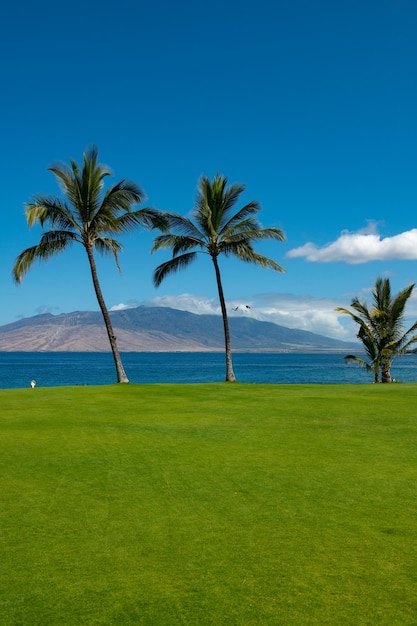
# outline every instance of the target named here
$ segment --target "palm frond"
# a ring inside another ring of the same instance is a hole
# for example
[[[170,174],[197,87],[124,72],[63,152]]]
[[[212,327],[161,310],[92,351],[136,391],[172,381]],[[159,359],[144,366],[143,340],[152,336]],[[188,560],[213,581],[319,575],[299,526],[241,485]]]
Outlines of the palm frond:
[[[241,242],[236,243],[232,242],[228,242],[227,244],[221,244],[221,252],[227,256],[232,255],[236,256],[240,260],[247,263],[252,263],[261,267],[284,273],[286,270],[276,262],[269,258],[254,251],[249,245],[245,245]]]
[[[372,368],[363,358],[353,355],[346,355],[343,359],[347,362],[355,362],[359,364],[362,367],[368,370],[372,370]]]
[[[371,322],[372,320],[372,315],[367,306],[364,302],[355,297],[355,298],[352,299],[351,303],[351,307],[355,310],[364,318]]]
[[[413,334],[417,329],[417,321],[405,332],[403,323],[405,306],[414,289],[414,283],[408,286],[393,297],[391,293],[390,279],[377,278],[372,293],[372,300],[373,308],[371,309],[357,298],[353,299],[351,303],[354,312],[341,308],[335,309],[339,312],[350,315],[359,326],[357,337],[362,341],[365,351],[371,362],[370,368],[374,371],[376,383],[381,369],[383,382],[388,382],[390,378],[390,367],[396,356],[404,354],[412,344],[417,343],[417,334]]]
[[[281,229],[274,228],[256,229],[252,229],[246,230],[246,224],[243,222],[243,229],[239,230],[239,225],[227,232],[223,234],[223,237],[231,241],[237,241],[240,239],[248,241],[269,240],[271,239],[279,241],[285,241],[285,235]]]
[[[102,189],[104,185],[103,179],[112,173],[110,169],[97,164],[98,150],[93,146],[83,154],[83,165],[81,171],[78,165],[74,160],[70,160],[71,167],[60,163],[51,166],[48,169],[53,172],[57,179],[63,192],[70,202],[77,217],[77,220],[83,223],[90,223],[97,210],[100,205],[100,197]]]
[[[108,207],[112,212],[118,213],[122,211],[131,211],[133,206],[142,202],[145,196],[144,191],[135,183],[127,180],[123,180],[118,183],[107,190],[102,205],[103,209]]]
[[[410,338],[409,338],[404,342],[402,342],[398,345],[396,350],[399,355],[404,355],[409,351],[410,347],[416,343],[417,343],[417,335],[415,335]]]
[[[405,354],[413,344],[417,342],[417,334],[412,335],[417,329],[417,321],[415,321],[399,338],[394,332],[393,337],[393,342],[395,346],[395,350],[401,355]]]
[[[241,234],[244,236],[252,231],[255,231],[261,228],[259,221],[255,217],[251,216],[238,222],[233,223],[229,221],[227,229],[225,226],[220,232],[219,235],[222,239],[226,239],[235,234]]]
[[[71,229],[80,230],[65,202],[58,199],[54,199],[46,196],[36,195],[33,202],[26,203],[25,208],[25,214],[29,228],[36,224],[40,224],[43,228],[46,222],[53,227],[57,227],[60,229],[69,230]]]
[[[406,288],[399,292],[392,302],[390,308],[390,314],[392,318],[393,322],[398,323],[396,322],[402,321],[404,314],[404,310],[407,302],[411,295],[415,285],[410,283]]]
[[[121,224],[120,226],[118,216],[114,215],[111,211],[99,210],[93,217],[92,222],[84,222],[84,230],[92,240],[103,234],[110,235],[116,234],[122,231]]]
[[[238,226],[243,223],[250,218],[252,219],[253,229],[261,228],[259,221],[253,216],[260,211],[260,204],[256,201],[252,201],[243,207],[234,215],[227,221],[221,226],[220,233],[222,234],[232,229],[237,225]]]
[[[74,171],[77,167],[77,163],[72,162],[72,169],[63,163],[56,163],[52,165],[48,168],[48,171],[51,171],[55,176],[62,191],[65,195],[70,196],[70,192],[73,191]]]
[[[195,260],[197,253],[192,251],[191,253],[187,253],[180,256],[177,256],[170,260],[158,266],[155,270],[153,276],[153,281],[155,286],[158,287],[161,283],[167,276],[180,270],[186,267]]]
[[[235,205],[238,200],[240,195],[244,192],[246,188],[245,185],[239,184],[233,184],[226,188],[227,178],[224,179],[224,181],[222,202],[218,204],[221,206],[221,217],[222,222],[226,218],[231,210]]]
[[[98,253],[102,255],[113,255],[117,269],[120,273],[120,267],[118,259],[118,255],[122,249],[122,245],[116,240],[111,238],[103,237],[97,237],[94,241],[94,246]]]
[[[162,213],[150,208],[132,211],[132,206],[143,199],[143,193],[139,186],[124,179],[112,187],[102,196],[104,178],[112,173],[109,167],[98,164],[98,149],[94,146],[84,152],[82,166],[78,165],[74,160],[70,160],[70,165],[58,163],[52,165],[48,168],[55,176],[66,198],[62,199],[39,195],[34,196],[34,200],[26,205],[26,216],[29,227],[39,223],[43,228],[47,223],[52,229],[42,236],[39,246],[34,246],[31,253],[25,253],[20,265],[26,268],[30,266],[32,256],[41,258],[48,256],[47,245],[51,246],[52,253],[67,244],[68,234],[65,241],[55,233],[73,231],[72,241],[77,241],[87,246],[95,242],[96,249],[104,253],[110,251],[117,256],[118,245],[105,243],[107,236],[129,231],[139,224],[149,227],[165,227],[167,222],[162,219]]]
[[[225,177],[217,174],[212,181],[204,176],[200,178],[198,189],[198,195],[196,205],[196,219],[200,227],[205,232],[220,232],[223,226],[228,219],[228,214],[236,203],[240,195],[245,189],[244,185],[235,184],[227,187],[228,179]]]
[[[383,279],[379,277],[376,281],[372,293],[373,301],[376,309],[383,310],[388,310],[391,300],[391,294],[390,283],[389,279]]]
[[[162,218],[165,223],[163,230],[170,232],[174,234],[181,235],[203,240],[206,235],[205,231],[200,231],[191,219],[174,213],[164,213]]]
[[[341,314],[345,314],[350,316],[355,322],[361,326],[366,325],[367,321],[366,319],[366,321],[348,309],[347,309],[343,307],[337,307],[336,306],[335,311]]]
[[[120,184],[108,191],[102,203],[97,209],[88,227],[91,233],[113,233],[130,232],[139,225],[149,228],[154,227],[163,227],[164,223],[161,217],[162,213],[150,208],[145,208],[134,211],[131,210],[133,205],[137,203],[140,199],[140,193],[139,188],[133,183],[126,184],[125,180]]]
[[[78,220],[82,222],[82,215],[80,211],[84,201],[82,191],[78,166],[74,161],[71,161],[71,169],[65,164],[56,164],[49,167],[49,171],[53,172],[63,193],[72,205],[73,210],[77,215]]]
[[[233,255],[246,262],[257,264],[261,267],[283,272],[284,268],[274,261],[254,251],[251,244],[252,241],[267,239],[283,240],[285,236],[282,230],[275,228],[262,228],[255,215],[259,210],[259,204],[254,201],[249,203],[229,218],[229,214],[244,189],[244,185],[232,185],[227,188],[227,179],[217,174],[212,181],[203,176],[199,182],[199,192],[195,207],[192,213],[192,219],[186,218],[177,214],[165,214],[167,226],[163,235],[156,237],[153,244],[152,252],[161,249],[171,249],[175,259],[194,248],[201,250],[207,250],[214,262],[220,254]],[[173,266],[181,268],[181,263]]]
[[[130,231],[139,225],[146,229],[151,230],[156,228],[162,231],[166,230],[167,226],[167,222],[164,212],[149,207],[145,207],[136,211],[129,211],[119,216],[117,219],[119,223],[121,232],[128,232]]]
[[[65,250],[77,239],[75,233],[70,233],[59,231],[50,231],[43,234],[39,244],[26,249],[18,256],[12,270],[12,275],[15,282],[20,283],[24,276],[36,261],[46,261]]]
[[[167,233],[168,234],[161,235],[155,238],[151,249],[151,253],[161,249],[171,249],[173,256],[177,256],[178,254],[192,249],[196,247],[203,248],[207,247],[203,241],[189,237]]]
[[[40,240],[41,246],[48,245],[54,246],[55,245],[66,245],[75,242],[81,242],[80,235],[76,232],[64,230],[50,230],[42,233]]]
[[[151,250],[151,254],[158,250],[163,249],[171,249],[175,245],[176,241],[180,236],[172,233],[165,233],[167,234],[160,235],[154,238],[153,244]]]
[[[411,325],[404,334],[404,336],[407,336],[416,330],[417,330],[417,321]]]

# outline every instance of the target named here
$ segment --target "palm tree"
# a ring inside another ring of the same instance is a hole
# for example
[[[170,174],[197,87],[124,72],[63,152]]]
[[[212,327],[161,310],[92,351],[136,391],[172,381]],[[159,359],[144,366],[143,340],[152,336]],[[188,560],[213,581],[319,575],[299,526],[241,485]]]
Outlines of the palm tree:
[[[362,342],[368,361],[355,355],[349,355],[345,356],[345,361],[355,361],[373,373],[375,383],[380,382],[380,374],[382,383],[391,382],[390,367],[397,356],[405,354],[410,346],[417,341],[417,335],[412,333],[417,330],[417,321],[404,333],[404,312],[406,304],[412,293],[415,284],[410,285],[398,293],[394,298],[391,294],[391,288],[389,279],[378,278],[372,291],[372,306],[370,310],[367,304],[355,297],[350,304],[354,311],[339,307],[335,310],[341,313],[349,315],[360,326],[357,336]]]
[[[267,239],[284,240],[283,231],[277,228],[262,228],[256,216],[261,207],[255,200],[249,203],[235,213],[231,212],[244,189],[244,185],[227,185],[228,179],[217,174],[212,181],[203,176],[199,183],[197,201],[190,219],[177,214],[165,214],[167,225],[163,234],[155,238],[152,251],[163,249],[172,249],[172,259],[158,266],[154,273],[154,285],[159,286],[166,276],[186,267],[195,260],[198,252],[209,254],[214,267],[224,327],[226,363],[226,381],[236,381],[232,361],[229,325],[218,259],[221,254],[225,256],[234,256],[245,262],[252,263],[280,272],[285,271],[278,263],[255,252],[252,246],[253,241]]]
[[[81,244],[86,251],[95,292],[104,320],[115,364],[118,382],[127,383],[128,379],[124,370],[107,308],[105,304],[97,274],[94,252],[113,255],[119,272],[118,254],[122,248],[120,243],[112,236],[133,230],[139,223],[146,227],[161,226],[161,214],[155,210],[147,208],[133,211],[131,207],[143,201],[143,192],[135,183],[123,180],[108,189],[103,194],[104,178],[112,174],[109,168],[98,163],[98,150],[93,146],[83,154],[83,163],[81,169],[75,161],[70,160],[70,167],[64,164],[57,164],[47,168],[55,175],[65,199],[36,195],[32,203],[27,203],[25,211],[29,228],[38,223],[43,228],[46,223],[51,229],[43,233],[38,244],[23,251],[17,258],[12,272],[15,282],[19,283],[35,261],[44,261],[64,251],[75,242]]]

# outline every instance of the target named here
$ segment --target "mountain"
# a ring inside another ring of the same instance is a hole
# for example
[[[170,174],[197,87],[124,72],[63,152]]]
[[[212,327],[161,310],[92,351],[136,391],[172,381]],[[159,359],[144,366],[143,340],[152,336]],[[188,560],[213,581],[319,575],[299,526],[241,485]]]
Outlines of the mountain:
[[[110,312],[112,322],[121,352],[224,351],[223,323],[220,316],[210,315],[199,315],[166,307],[140,307]],[[23,319],[0,327],[0,351],[51,352],[106,352],[110,349],[101,313],[76,311],[68,314],[53,315],[49,313]],[[231,317],[229,321],[233,351],[248,352],[299,352],[344,351],[352,349],[352,344],[347,343],[302,330],[291,329],[268,322],[259,321],[246,317]]]

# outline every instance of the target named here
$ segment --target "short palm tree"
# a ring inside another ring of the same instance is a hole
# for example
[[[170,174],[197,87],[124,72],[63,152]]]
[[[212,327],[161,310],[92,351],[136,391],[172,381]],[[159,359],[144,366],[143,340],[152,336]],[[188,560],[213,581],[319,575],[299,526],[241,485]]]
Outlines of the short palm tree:
[[[128,379],[124,370],[107,308],[105,304],[98,278],[94,254],[94,250],[101,254],[112,254],[119,270],[118,255],[121,249],[121,243],[112,237],[131,230],[140,224],[149,227],[160,224],[160,214],[155,210],[147,208],[133,211],[131,207],[143,201],[143,192],[135,183],[123,180],[103,192],[104,179],[112,173],[110,169],[98,163],[98,150],[93,146],[84,153],[82,168],[72,159],[69,166],[62,164],[54,165],[47,169],[53,172],[59,183],[65,199],[53,198],[40,195],[35,196],[34,201],[26,204],[26,216],[29,227],[39,223],[43,229],[46,223],[52,229],[42,233],[39,244],[25,250],[17,257],[13,270],[13,278],[18,284],[35,261],[44,261],[62,252],[75,242],[81,244],[86,251],[95,292],[104,320],[116,368],[118,382],[127,383]]]
[[[157,267],[154,273],[154,285],[159,286],[166,276],[186,267],[195,260],[198,252],[203,252],[210,256],[215,272],[224,328],[226,363],[226,381],[236,381],[232,360],[229,324],[218,259],[220,255],[236,257],[245,262],[253,263],[280,272],[285,271],[278,263],[255,252],[252,245],[254,241],[266,239],[284,240],[283,231],[277,228],[262,228],[256,216],[260,209],[259,203],[252,201],[233,214],[232,211],[240,195],[246,188],[242,185],[227,185],[228,179],[217,174],[212,181],[204,176],[200,179],[196,204],[190,219],[177,214],[165,214],[166,222],[165,232],[154,240],[152,252],[161,249],[171,249],[173,258]]]
[[[406,304],[412,293],[415,284],[410,285],[398,293],[394,298],[391,294],[390,280],[378,278],[372,291],[372,306],[370,310],[367,304],[355,297],[350,304],[354,311],[340,307],[335,310],[341,313],[349,315],[359,326],[357,336],[362,342],[368,361],[355,355],[349,355],[345,356],[345,361],[354,361],[373,373],[375,383],[382,382],[391,382],[391,375],[390,371],[392,363],[397,356],[405,354],[411,345],[417,341],[417,334],[412,335],[417,329],[417,321],[404,333],[404,313]]]

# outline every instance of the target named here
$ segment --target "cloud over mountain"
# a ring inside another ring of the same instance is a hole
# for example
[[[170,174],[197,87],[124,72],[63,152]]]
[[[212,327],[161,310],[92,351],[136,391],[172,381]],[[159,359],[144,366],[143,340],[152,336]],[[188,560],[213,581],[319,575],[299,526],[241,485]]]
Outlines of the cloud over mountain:
[[[231,319],[242,316],[261,321],[265,321],[295,329],[301,329],[345,341],[351,341],[355,336],[353,325],[348,323],[349,321],[342,318],[334,311],[337,306],[347,305],[349,303],[343,301],[329,298],[318,298],[308,295],[299,295],[275,293],[252,294],[252,296],[240,299],[231,299],[227,301],[228,314]],[[184,293],[180,295],[169,295],[158,297],[146,302],[146,306],[169,307],[198,314],[221,315],[220,306],[217,300],[202,296]]]

